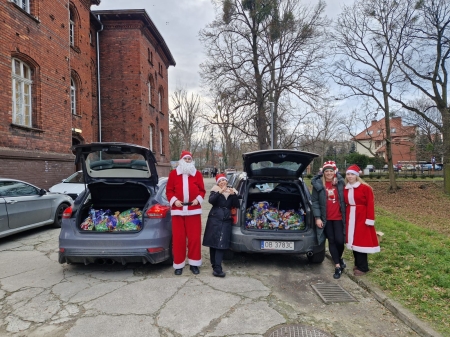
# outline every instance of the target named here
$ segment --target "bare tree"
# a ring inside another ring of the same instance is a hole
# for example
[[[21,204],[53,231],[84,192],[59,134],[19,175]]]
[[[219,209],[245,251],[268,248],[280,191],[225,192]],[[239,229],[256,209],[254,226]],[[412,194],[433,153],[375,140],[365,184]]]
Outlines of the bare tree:
[[[400,51],[400,58],[398,63],[409,86],[405,91],[398,95],[391,94],[391,99],[400,104],[404,108],[417,114],[429,123],[433,124],[441,133],[443,137],[444,185],[444,192],[450,195],[450,130],[449,81],[447,68],[450,55],[450,0],[419,0],[417,4],[418,17],[414,24],[407,32],[408,42]],[[427,109],[420,109],[411,102],[410,96],[414,91],[424,94],[432,102]],[[434,106],[441,114],[441,124],[427,115],[426,111]]]
[[[369,100],[384,113],[385,118],[386,142],[386,152],[388,163],[390,182],[390,190],[394,191],[398,189],[395,179],[392,160],[390,125],[390,118],[391,110],[389,96],[396,85],[404,79],[396,67],[396,60],[405,43],[403,32],[413,20],[415,0],[356,0],[352,7],[344,6],[343,11],[338,19],[335,32],[332,37],[336,42],[334,50],[339,58],[334,64],[332,75],[337,84],[346,89],[346,96],[358,96]]]
[[[197,148],[201,142],[202,137],[204,137],[204,130],[200,116],[202,110],[200,96],[192,93],[189,95],[185,89],[178,89],[172,94],[171,99],[172,104],[175,108],[171,112],[171,121],[172,125],[171,129],[171,133],[178,133],[178,136],[172,136],[175,146],[177,137],[181,137],[181,142],[178,141],[184,149],[191,151],[194,156]]]
[[[240,116],[249,124],[243,129],[254,131],[259,149],[265,149],[270,147],[269,120],[270,113],[266,103],[270,99],[275,102],[276,110],[282,93],[294,93],[297,97],[307,101],[307,96],[314,99],[322,87],[314,74],[323,56],[323,32],[327,21],[321,16],[325,5],[321,2],[312,10],[298,5],[298,1],[289,0],[218,0],[214,2],[219,14],[213,22],[200,32],[200,37],[206,49],[207,59],[201,66],[203,79],[206,85],[213,87],[227,88],[228,93],[234,96],[235,111],[239,110]],[[273,118],[278,122],[278,112]]]

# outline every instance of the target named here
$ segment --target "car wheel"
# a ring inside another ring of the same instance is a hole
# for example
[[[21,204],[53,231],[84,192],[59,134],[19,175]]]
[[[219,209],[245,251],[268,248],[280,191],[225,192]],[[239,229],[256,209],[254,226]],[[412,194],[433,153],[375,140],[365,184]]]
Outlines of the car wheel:
[[[62,216],[65,209],[69,207],[70,206],[66,204],[63,204],[59,205],[55,213],[54,224],[53,222],[53,227],[57,228],[61,228],[62,220]]]
[[[308,258],[309,263],[318,264],[322,263],[324,261],[325,257],[325,250],[321,251],[312,255],[313,256],[307,256]]]

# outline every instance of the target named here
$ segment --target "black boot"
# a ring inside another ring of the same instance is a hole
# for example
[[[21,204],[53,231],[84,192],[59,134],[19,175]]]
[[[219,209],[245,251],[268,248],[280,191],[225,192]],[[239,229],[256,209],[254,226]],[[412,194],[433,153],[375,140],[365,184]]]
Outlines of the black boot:
[[[222,269],[221,265],[214,265],[213,268],[213,275],[216,277],[225,277],[226,274],[222,271]]]
[[[341,258],[340,261],[340,267],[343,271],[346,267],[346,264],[344,260]]]
[[[339,279],[341,275],[342,271],[342,269],[340,267],[336,267],[335,270],[334,276],[333,274],[334,279]]]

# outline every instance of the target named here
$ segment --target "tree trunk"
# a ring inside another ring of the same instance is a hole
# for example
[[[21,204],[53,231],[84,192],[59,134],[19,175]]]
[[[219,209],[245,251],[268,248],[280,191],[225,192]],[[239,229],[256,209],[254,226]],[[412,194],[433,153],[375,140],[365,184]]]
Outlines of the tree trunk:
[[[398,187],[396,183],[395,174],[393,167],[392,154],[392,142],[391,144],[392,139],[391,136],[390,119],[389,98],[387,93],[387,89],[386,83],[382,84],[384,96],[384,109],[385,117],[386,139],[386,153],[388,161],[389,179],[390,183],[389,190],[390,191],[394,192],[398,190]]]
[[[441,109],[443,127],[442,125],[443,147],[443,165],[444,187],[444,193],[450,195],[450,109],[447,107],[442,110]]]

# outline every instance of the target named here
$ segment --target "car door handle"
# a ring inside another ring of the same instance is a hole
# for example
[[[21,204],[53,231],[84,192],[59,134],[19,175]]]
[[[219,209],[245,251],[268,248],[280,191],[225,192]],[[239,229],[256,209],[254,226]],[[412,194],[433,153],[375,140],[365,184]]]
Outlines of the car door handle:
[[[8,204],[14,204],[18,201],[14,200],[10,200],[10,201],[5,202]]]

